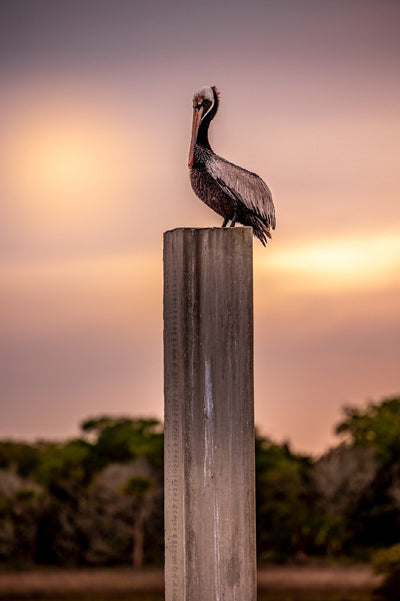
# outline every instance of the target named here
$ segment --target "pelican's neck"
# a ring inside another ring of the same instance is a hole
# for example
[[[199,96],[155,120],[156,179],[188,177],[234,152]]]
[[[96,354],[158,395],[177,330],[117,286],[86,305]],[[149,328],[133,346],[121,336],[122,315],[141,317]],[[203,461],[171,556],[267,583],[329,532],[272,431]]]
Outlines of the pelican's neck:
[[[208,132],[209,126],[217,111],[219,106],[219,94],[214,86],[213,88],[214,102],[211,109],[205,116],[201,122],[200,125],[197,136],[196,144],[213,152],[208,139]]]
[[[200,125],[197,136],[196,144],[212,151],[209,141],[208,136],[208,131],[211,120],[208,115],[203,119],[203,120]]]

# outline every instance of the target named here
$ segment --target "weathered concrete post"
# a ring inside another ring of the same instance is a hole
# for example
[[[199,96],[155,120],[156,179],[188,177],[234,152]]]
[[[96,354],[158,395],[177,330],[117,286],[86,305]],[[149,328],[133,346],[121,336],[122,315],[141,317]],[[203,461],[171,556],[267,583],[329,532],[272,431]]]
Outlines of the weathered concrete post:
[[[166,601],[256,601],[255,497],[254,440],[253,361],[252,229],[240,228],[177,229],[164,233],[164,361],[165,383],[165,435]]]

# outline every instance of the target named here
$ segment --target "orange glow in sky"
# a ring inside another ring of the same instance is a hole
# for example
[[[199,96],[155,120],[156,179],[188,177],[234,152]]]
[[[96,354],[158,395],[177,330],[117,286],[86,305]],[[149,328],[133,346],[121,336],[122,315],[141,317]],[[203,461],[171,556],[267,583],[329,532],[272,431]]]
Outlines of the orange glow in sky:
[[[50,227],[54,220],[61,220],[71,228],[92,217],[97,224],[110,218],[115,210],[110,199],[128,187],[135,175],[135,162],[129,142],[120,130],[105,127],[99,116],[95,120],[88,109],[75,115],[72,109],[66,113],[53,104],[48,107],[48,112],[39,111],[33,112],[31,107],[22,107],[8,128],[6,135],[7,154],[3,159],[6,174],[4,183],[16,201],[14,207],[19,208],[22,219],[40,220],[42,228]]]
[[[311,242],[304,242],[295,246],[291,245],[264,258],[260,263],[266,271],[273,270],[298,290],[306,290],[315,289],[320,290],[339,291],[343,294],[359,289],[364,290],[379,289],[386,286],[392,287],[395,282],[400,271],[400,237],[397,233],[389,232],[362,236],[358,235],[328,239],[316,239]]]

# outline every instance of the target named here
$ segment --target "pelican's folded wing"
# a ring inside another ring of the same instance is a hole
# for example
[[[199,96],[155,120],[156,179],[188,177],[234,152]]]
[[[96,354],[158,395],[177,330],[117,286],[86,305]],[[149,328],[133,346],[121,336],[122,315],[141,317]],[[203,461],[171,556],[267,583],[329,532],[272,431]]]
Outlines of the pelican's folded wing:
[[[268,187],[262,179],[256,174],[248,171],[229,162],[217,155],[210,153],[209,159],[205,164],[206,170],[226,194],[234,200],[242,204],[266,224],[275,229],[276,222],[274,206],[271,193]]]

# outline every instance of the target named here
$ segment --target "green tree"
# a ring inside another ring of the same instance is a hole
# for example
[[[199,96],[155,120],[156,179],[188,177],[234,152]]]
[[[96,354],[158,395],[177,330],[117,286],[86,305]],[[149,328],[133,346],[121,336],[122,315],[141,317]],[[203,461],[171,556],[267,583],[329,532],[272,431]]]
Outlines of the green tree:
[[[400,583],[400,542],[391,547],[379,550],[372,557],[372,564],[375,572],[378,573],[384,574],[384,579],[376,592],[384,599],[388,601],[398,601],[399,597]]]
[[[87,442],[81,439],[73,439],[65,443],[49,443],[42,452],[40,462],[34,473],[36,480],[55,495],[73,495],[75,490],[84,486],[90,477],[88,468],[91,451],[91,445]]]
[[[373,480],[359,500],[352,513],[348,516],[354,530],[354,544],[367,549],[372,549],[396,544],[400,537],[400,397],[391,397],[378,402],[371,403],[364,409],[349,407],[344,408],[345,418],[336,428],[337,433],[344,436],[350,449],[368,448],[373,451],[377,464]]]
[[[64,565],[79,565],[83,560],[89,543],[85,535],[84,520],[87,503],[87,486],[91,476],[90,469],[91,446],[87,441],[80,439],[73,439],[63,443],[50,443],[43,449],[40,462],[34,474],[37,482],[47,491],[48,499],[45,511],[41,517],[38,541],[38,561],[48,563],[58,563]]]
[[[2,440],[0,443],[0,469],[12,469],[21,477],[27,477],[31,475],[38,465],[40,461],[41,451],[41,444],[31,444],[8,440]]]
[[[313,492],[311,478],[311,462],[309,458],[293,454],[287,444],[277,445],[265,438],[256,435],[256,475],[257,539],[258,553],[260,557],[266,560],[286,560],[290,557],[303,555],[309,548],[312,537],[312,508]]]
[[[400,397],[391,397],[377,403],[370,403],[366,409],[362,409],[349,406],[344,408],[345,419],[336,426],[336,433],[346,437],[350,445],[355,446],[368,446],[374,448],[378,456],[384,460],[390,460],[400,455]]]
[[[339,556],[353,551],[355,517],[362,501],[365,497],[375,479],[378,463],[375,458],[373,449],[369,447],[352,447],[342,444],[322,455],[314,464],[312,472],[317,495],[315,506],[317,516],[315,542],[316,550],[331,556]]]
[[[28,478],[22,478],[15,470],[17,466],[13,462],[13,467],[8,470],[0,469],[0,559],[7,564],[15,566],[29,565],[36,560],[38,524],[46,502],[44,491],[32,480]]]
[[[137,570],[143,568],[144,546],[144,531],[145,521],[150,514],[153,508],[151,501],[151,492],[154,484],[150,478],[142,476],[135,476],[128,479],[122,489],[123,494],[130,498],[132,502],[133,524],[133,541],[132,560],[133,568]]]
[[[82,434],[92,441],[91,468],[92,472],[98,471],[111,462],[118,462],[131,461],[141,456],[145,457],[156,467],[162,470],[163,462],[163,434],[162,425],[157,419],[135,419],[127,417],[120,417],[102,416],[98,418],[90,418],[81,424]]]

